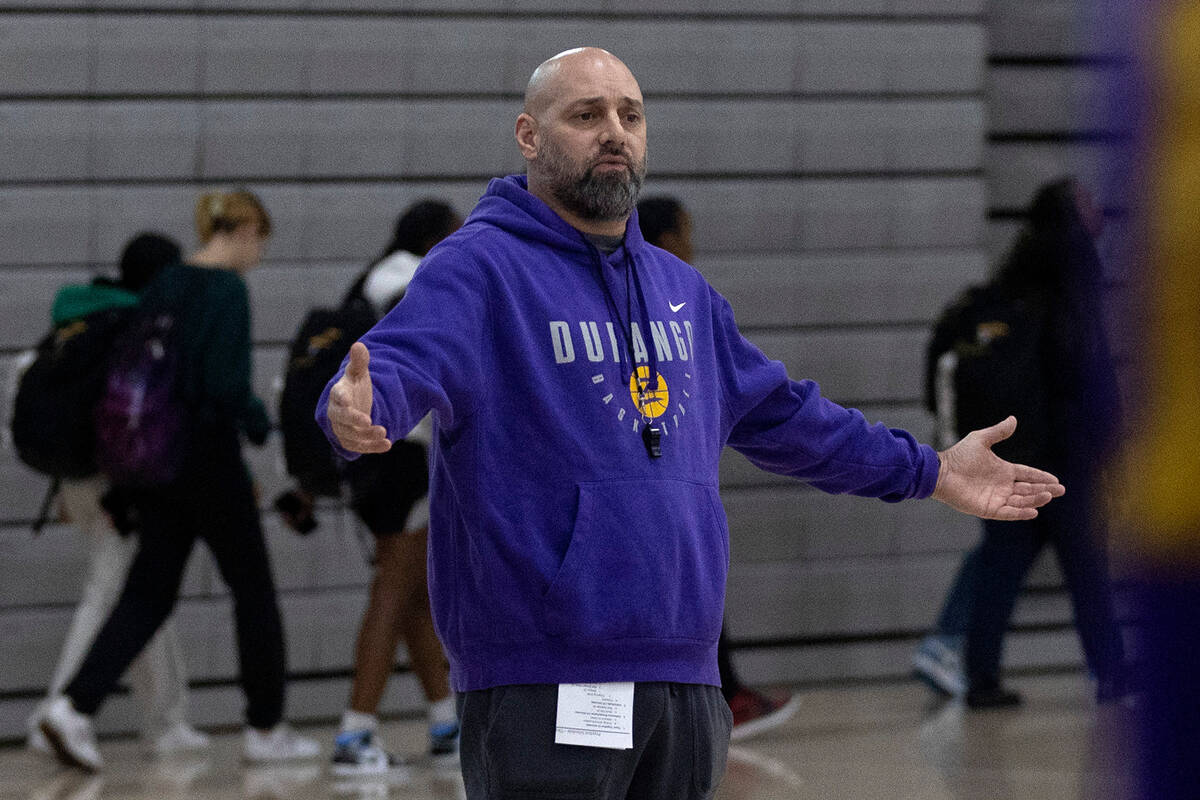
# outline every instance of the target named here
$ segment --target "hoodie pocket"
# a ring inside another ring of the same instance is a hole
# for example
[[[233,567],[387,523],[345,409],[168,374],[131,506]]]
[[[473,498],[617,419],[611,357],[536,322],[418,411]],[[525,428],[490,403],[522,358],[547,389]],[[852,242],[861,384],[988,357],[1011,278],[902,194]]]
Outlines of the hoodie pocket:
[[[633,480],[580,484],[578,509],[570,544],[558,573],[544,595],[544,617],[547,634],[581,640],[640,637],[716,640],[720,630],[729,557],[727,523],[715,488],[683,481],[659,480]]]

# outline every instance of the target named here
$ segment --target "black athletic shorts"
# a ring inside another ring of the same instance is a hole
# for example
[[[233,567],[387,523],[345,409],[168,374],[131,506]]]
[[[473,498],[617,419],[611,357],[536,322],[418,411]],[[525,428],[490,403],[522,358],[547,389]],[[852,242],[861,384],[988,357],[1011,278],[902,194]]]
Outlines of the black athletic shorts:
[[[370,531],[377,536],[402,533],[411,510],[428,492],[428,464],[427,451],[424,445],[400,439],[385,453],[363,455],[346,465],[346,475],[351,491],[351,506]]]

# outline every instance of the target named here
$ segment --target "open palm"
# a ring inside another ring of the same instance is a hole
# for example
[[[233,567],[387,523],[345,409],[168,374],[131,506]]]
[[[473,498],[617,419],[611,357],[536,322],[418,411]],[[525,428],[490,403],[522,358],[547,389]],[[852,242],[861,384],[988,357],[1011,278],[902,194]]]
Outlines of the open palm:
[[[972,432],[950,448],[939,453],[941,464],[937,483],[933,497],[955,509],[982,518],[1000,520],[1024,520],[1036,517],[1038,508],[1065,493],[1065,488],[1053,474],[1031,467],[1005,461],[992,452],[992,446],[1012,435],[1016,428],[1017,420],[1011,416],[996,425]]]

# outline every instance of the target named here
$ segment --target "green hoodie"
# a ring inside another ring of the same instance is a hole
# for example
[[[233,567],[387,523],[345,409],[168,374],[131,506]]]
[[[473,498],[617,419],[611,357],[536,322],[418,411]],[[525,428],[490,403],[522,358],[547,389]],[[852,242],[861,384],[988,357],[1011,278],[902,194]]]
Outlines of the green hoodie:
[[[110,282],[99,280],[89,284],[72,284],[63,286],[55,296],[51,313],[53,326],[101,311],[122,308],[130,308],[136,306],[139,300],[138,294]]]
[[[183,363],[180,377],[185,394],[198,413],[198,419],[240,428],[254,444],[262,444],[270,432],[271,424],[262,401],[253,394],[251,383],[251,363],[250,312],[247,288],[242,278],[232,270],[173,264],[164,268],[143,292],[141,300],[149,306],[171,308],[177,317],[176,340]]]

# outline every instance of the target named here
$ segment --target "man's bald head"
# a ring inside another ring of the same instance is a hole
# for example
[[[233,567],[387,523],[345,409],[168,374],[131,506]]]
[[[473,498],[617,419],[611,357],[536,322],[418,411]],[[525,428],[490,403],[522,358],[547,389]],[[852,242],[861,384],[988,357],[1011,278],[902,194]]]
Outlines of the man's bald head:
[[[630,216],[645,175],[646,131],[643,98],[638,82],[623,62],[605,50],[590,47],[568,50],[545,61],[533,72],[526,91],[524,111],[516,118],[515,137],[527,164],[528,189],[575,227],[586,232],[607,235],[623,234],[625,222]]]
[[[524,97],[524,112],[537,118],[568,90],[586,76],[594,79],[598,77],[632,84],[640,103],[641,93],[633,74],[623,62],[608,51],[594,47],[580,47],[564,51],[546,60],[534,70],[527,85]]]

